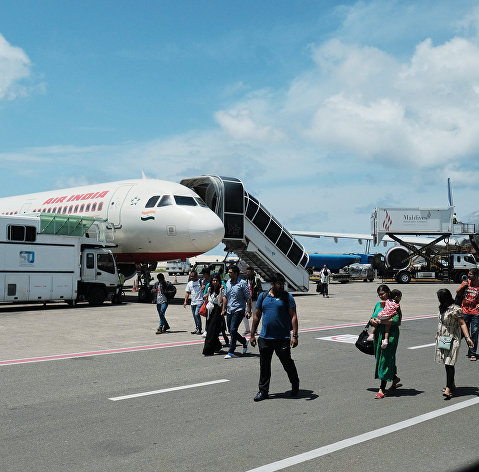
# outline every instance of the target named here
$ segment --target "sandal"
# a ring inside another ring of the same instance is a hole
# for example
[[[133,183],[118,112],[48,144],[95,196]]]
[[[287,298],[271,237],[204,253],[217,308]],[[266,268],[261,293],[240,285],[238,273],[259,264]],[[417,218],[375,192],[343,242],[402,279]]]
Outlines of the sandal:
[[[476,359],[477,361],[476,356],[472,355],[470,358],[470,361],[476,361]]]
[[[382,393],[378,392],[375,396],[374,398],[377,399],[381,399],[385,397],[384,393]]]

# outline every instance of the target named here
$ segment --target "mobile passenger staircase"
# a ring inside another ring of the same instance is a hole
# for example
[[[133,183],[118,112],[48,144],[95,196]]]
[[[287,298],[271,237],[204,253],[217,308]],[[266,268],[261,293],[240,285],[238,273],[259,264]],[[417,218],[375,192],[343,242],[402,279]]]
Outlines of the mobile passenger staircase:
[[[182,179],[181,184],[193,189],[205,202],[223,221],[225,229],[224,243],[228,252],[233,252],[248,264],[252,265],[264,279],[269,280],[276,271],[282,273],[291,289],[304,292],[309,290],[309,275],[305,268],[308,262],[308,256],[303,247],[268,211],[258,200],[245,191],[243,184],[240,179],[211,175],[204,175],[197,177]]]

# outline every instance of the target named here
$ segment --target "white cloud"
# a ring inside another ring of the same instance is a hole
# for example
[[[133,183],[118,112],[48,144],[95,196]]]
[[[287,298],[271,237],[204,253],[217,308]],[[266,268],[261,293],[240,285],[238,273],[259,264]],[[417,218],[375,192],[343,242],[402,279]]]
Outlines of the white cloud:
[[[30,60],[26,54],[21,48],[13,46],[0,34],[0,100],[12,100],[19,96],[24,96],[28,93],[27,88],[21,85],[21,81],[29,77],[30,73],[31,64]]]

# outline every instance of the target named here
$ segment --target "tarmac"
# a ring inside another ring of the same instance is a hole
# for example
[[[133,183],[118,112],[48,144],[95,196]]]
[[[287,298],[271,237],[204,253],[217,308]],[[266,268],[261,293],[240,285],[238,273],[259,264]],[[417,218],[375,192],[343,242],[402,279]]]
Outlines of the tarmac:
[[[135,303],[136,295],[128,290],[124,304],[93,307],[83,303],[72,309],[62,302],[43,305],[0,306],[0,452],[2,472],[101,472],[210,471],[214,470],[272,472],[277,470],[326,471],[359,471],[391,468],[397,471],[441,471],[476,470],[479,463],[475,434],[479,405],[478,373],[479,363],[467,361],[463,342],[456,367],[456,390],[451,401],[444,401],[441,390],[445,383],[445,367],[434,363],[433,348],[437,307],[436,291],[444,286],[454,291],[456,284],[393,284],[403,292],[402,306],[403,316],[397,361],[402,388],[388,392],[383,400],[374,400],[380,382],[374,378],[374,358],[358,351],[353,343],[377,303],[376,290],[380,281],[330,285],[330,298],[323,298],[312,283],[309,293],[295,293],[300,330],[298,347],[291,351],[300,376],[300,395],[291,399],[288,380],[277,358],[273,357],[270,399],[255,404],[259,371],[258,348],[249,348],[247,354],[227,361],[220,355],[205,357],[201,354],[203,337],[189,333],[195,328],[190,307],[182,308],[186,277],[178,278],[177,295],[165,313],[172,331],[157,336],[158,317],[155,305]]]

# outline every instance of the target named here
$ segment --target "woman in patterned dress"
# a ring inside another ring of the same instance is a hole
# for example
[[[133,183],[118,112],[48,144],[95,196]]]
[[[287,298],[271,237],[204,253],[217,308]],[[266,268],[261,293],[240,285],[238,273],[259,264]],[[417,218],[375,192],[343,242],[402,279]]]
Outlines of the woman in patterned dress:
[[[463,318],[463,314],[460,307],[454,304],[454,300],[449,289],[440,289],[437,293],[439,304],[438,325],[436,334],[435,361],[438,363],[444,363],[446,371],[446,386],[443,390],[443,395],[446,400],[450,400],[452,396],[451,392],[455,390],[454,375],[455,377],[455,364],[457,359],[461,338],[461,331],[464,336],[469,347],[473,347],[474,344],[469,336],[468,328]],[[439,349],[437,342],[439,336],[449,336],[454,338],[450,350]]]

